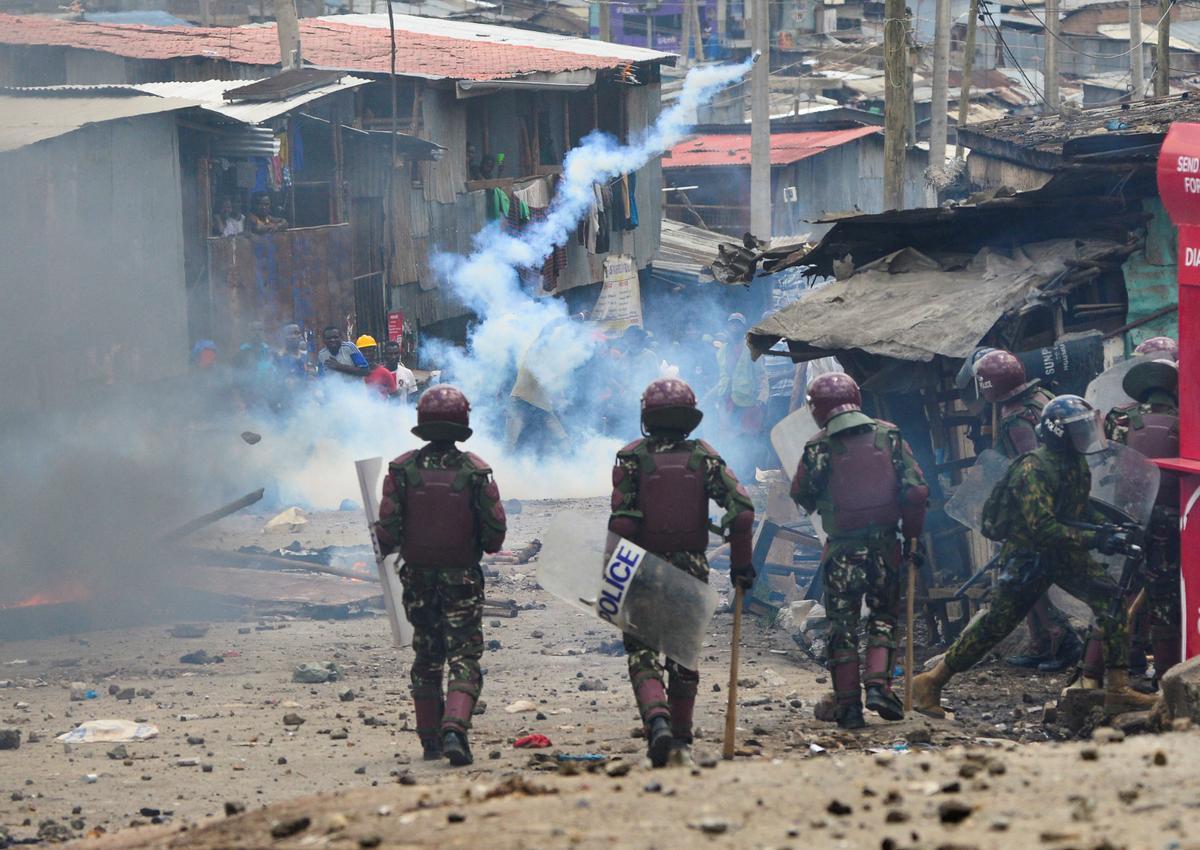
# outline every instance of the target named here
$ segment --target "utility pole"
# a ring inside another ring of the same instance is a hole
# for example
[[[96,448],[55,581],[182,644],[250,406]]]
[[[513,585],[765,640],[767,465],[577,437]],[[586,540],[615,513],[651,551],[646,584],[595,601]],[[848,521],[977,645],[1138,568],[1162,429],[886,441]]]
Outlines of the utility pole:
[[[1059,0],[1046,0],[1044,9],[1045,19],[1044,36],[1045,42],[1043,75],[1044,79],[1044,91],[1045,111],[1050,114],[1057,114],[1060,108],[1059,95],[1059,75],[1057,57],[1059,30]]]
[[[1142,19],[1141,0],[1129,0],[1130,46],[1132,101],[1139,101],[1144,99],[1145,91],[1144,66],[1141,29]]]
[[[701,27],[698,0],[689,0],[690,10],[695,46],[694,52],[696,61],[701,63],[705,61],[705,57],[703,31]]]
[[[685,0],[682,10],[681,31],[679,50],[679,67],[686,68],[691,64],[690,57],[690,51],[692,40],[692,18],[691,9],[693,0]]]
[[[751,73],[751,154],[750,231],[758,238],[768,242],[772,236],[772,202],[770,156],[769,76],[770,68],[769,0],[750,0],[752,36],[752,50],[756,58]]]
[[[907,33],[905,0],[884,0],[884,82],[885,96],[884,119],[884,172],[883,201],[885,210],[900,210],[903,205],[903,189],[907,134],[906,128],[908,109],[907,82]]]
[[[942,169],[945,165],[945,155],[948,133],[948,79],[950,55],[951,0],[936,0],[934,41],[929,166],[933,168]]]
[[[295,4],[295,0],[274,0],[278,38],[280,45],[281,64],[284,71],[301,67],[301,45],[298,18]]]
[[[599,0],[598,7],[598,17],[599,39],[609,43],[612,39],[611,18],[611,3],[607,0]]]
[[[1155,97],[1165,97],[1169,95],[1169,75],[1170,69],[1169,65],[1170,17],[1171,8],[1173,4],[1172,0],[1159,0],[1160,21],[1157,34],[1156,68],[1155,72],[1154,89]]]
[[[974,59],[977,24],[979,13],[978,0],[970,0],[961,74],[962,74],[956,131],[956,143],[955,156],[958,160],[963,158],[963,146],[961,137],[958,133],[967,123],[970,100],[970,90]]]

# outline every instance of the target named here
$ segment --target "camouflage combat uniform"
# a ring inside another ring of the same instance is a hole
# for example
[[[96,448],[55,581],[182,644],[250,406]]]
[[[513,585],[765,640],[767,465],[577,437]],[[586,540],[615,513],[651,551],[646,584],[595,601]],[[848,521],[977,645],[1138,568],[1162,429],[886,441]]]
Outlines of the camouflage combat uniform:
[[[454,484],[456,491],[468,487],[475,522],[472,563],[446,564],[405,562],[399,567],[405,613],[414,630],[413,645],[415,657],[410,672],[414,702],[442,701],[443,667],[449,665],[447,695],[458,691],[470,697],[471,704],[478,698],[482,684],[480,661],[483,652],[482,613],[484,598],[484,581],[479,561],[483,552],[499,551],[506,533],[506,517],[490,468],[476,455],[461,451],[451,444],[428,444],[420,450],[403,455],[391,462],[385,481],[376,531],[382,555],[404,550],[406,527],[424,520],[421,516],[406,517],[406,490],[419,485],[421,470],[458,471]],[[470,724],[469,711],[464,718],[447,715],[439,726],[465,732]],[[423,742],[437,734],[438,728],[417,728]]]
[[[1172,477],[1163,486],[1175,489],[1154,506],[1145,541],[1145,560],[1143,568],[1146,593],[1145,614],[1149,622],[1149,640],[1160,649],[1155,652],[1157,673],[1165,672],[1160,655],[1162,645],[1179,643],[1181,631],[1180,567],[1181,561],[1177,483]],[[1130,431],[1140,426],[1140,418],[1150,414],[1160,414],[1178,418],[1179,412],[1171,397],[1163,395],[1144,403],[1132,403],[1114,408],[1105,418],[1105,433],[1109,440],[1129,445]]]
[[[868,658],[881,650],[887,651],[882,663],[868,663],[864,685],[890,688],[899,611],[901,549],[897,523],[908,525],[912,520],[904,506],[908,493],[920,493],[918,512],[923,520],[928,490],[921,470],[898,429],[893,424],[876,419],[873,425],[876,445],[889,454],[896,488],[887,498],[894,503],[895,520],[886,525],[871,525],[846,532],[838,524],[839,507],[831,495],[833,452],[844,452],[843,440],[853,432],[842,432],[828,437],[823,429],[807,443],[791,487],[791,498],[810,514],[818,512],[828,537],[822,557],[825,586],[824,600],[829,623],[828,640],[828,661],[831,671],[844,664],[854,666],[854,675],[842,694],[835,677],[835,689],[839,702],[860,700],[857,677],[860,613],[864,596],[870,614],[865,628]],[[863,481],[861,487],[875,489],[879,482]]]
[[[1040,445],[1036,430],[1043,409],[1055,396],[1040,386],[1032,386],[1015,398],[998,404],[999,408],[995,447],[1011,460],[1035,449]],[[1047,594],[1043,594],[1034,604],[1025,618],[1030,635],[1030,656],[1051,655],[1072,629],[1067,616],[1051,602]]]
[[[627,536],[634,537],[633,530],[644,515],[638,507],[639,483],[644,470],[655,454],[690,451],[697,469],[702,463],[704,472],[704,487],[707,497],[725,509],[720,525],[725,531],[739,514],[746,511],[753,513],[753,502],[719,454],[705,441],[652,434],[623,448],[616,458],[610,527],[614,530],[628,528]],[[644,723],[648,726],[655,717],[670,718],[669,705],[661,699],[664,670],[657,652],[626,633],[624,640],[630,678]],[[668,657],[665,664],[669,677],[666,695],[671,701],[694,700],[699,680],[698,671],[687,669]],[[705,550],[695,551],[653,551],[659,556],[707,584],[709,569]],[[690,739],[690,730],[676,730],[679,738]],[[658,687],[644,687],[648,683],[658,682]]]
[[[1052,452],[1042,447],[1019,458],[1008,473],[1006,497],[998,518],[1010,529],[1000,553],[1004,567],[987,612],[968,626],[945,655],[945,664],[953,674],[965,671],[981,660],[988,651],[1010,633],[1035,602],[1054,583],[1087,604],[1097,616],[1106,668],[1127,668],[1125,627],[1121,620],[1108,615],[1109,604],[1118,591],[1117,585],[1100,565],[1087,555],[1094,533],[1066,526],[1064,519],[1103,525],[1107,520],[1089,504],[1091,476],[1085,455]]]

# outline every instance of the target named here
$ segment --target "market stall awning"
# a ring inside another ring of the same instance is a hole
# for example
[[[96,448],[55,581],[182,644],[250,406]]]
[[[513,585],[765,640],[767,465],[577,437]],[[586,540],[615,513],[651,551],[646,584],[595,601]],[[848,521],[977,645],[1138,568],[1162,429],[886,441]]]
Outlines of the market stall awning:
[[[784,339],[795,357],[806,360],[850,350],[912,362],[931,361],[936,355],[964,359],[1004,313],[1041,299],[1040,288],[1080,261],[1111,252],[1117,244],[1100,240],[1081,241],[1062,239],[1021,246],[1010,257],[984,248],[968,262],[947,268],[937,261],[911,249],[899,251],[856,271],[851,277],[808,291],[796,302],[764,319],[750,330],[748,342],[757,357]]]

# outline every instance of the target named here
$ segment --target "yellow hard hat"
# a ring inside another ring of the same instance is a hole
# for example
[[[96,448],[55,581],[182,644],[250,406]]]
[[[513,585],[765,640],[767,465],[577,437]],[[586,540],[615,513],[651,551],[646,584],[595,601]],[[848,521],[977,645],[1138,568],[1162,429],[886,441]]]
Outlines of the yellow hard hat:
[[[361,349],[367,347],[377,347],[377,342],[372,336],[364,334],[358,337],[355,343],[358,348]]]

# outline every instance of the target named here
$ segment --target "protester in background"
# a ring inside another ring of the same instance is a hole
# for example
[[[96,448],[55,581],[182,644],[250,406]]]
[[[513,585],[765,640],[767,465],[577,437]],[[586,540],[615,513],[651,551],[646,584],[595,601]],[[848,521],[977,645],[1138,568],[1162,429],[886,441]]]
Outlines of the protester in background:
[[[307,354],[303,349],[305,338],[299,325],[295,323],[288,323],[281,328],[280,335],[282,343],[282,349],[275,354],[276,363],[279,371],[287,380],[302,380],[308,377],[309,365]]]
[[[567,319],[548,322],[522,357],[507,408],[506,429],[506,449],[511,452],[520,445],[532,443],[539,448],[553,447],[561,451],[568,447],[569,439],[559,415],[567,399],[554,396],[535,375],[536,364],[550,361],[556,352],[553,343],[555,332]]]
[[[214,236],[233,236],[243,233],[245,226],[245,217],[239,212],[235,212],[234,204],[230,198],[223,198],[218,211],[213,217],[212,232]]]
[[[727,339],[717,353],[720,378],[715,392],[723,415],[726,438],[741,444],[741,464],[735,460],[736,467],[749,478],[754,471],[753,465],[761,460],[761,441],[769,392],[769,388],[765,365],[752,359],[750,350],[745,341],[746,321],[743,314],[735,312],[728,317],[726,328]]]
[[[390,340],[384,343],[383,354],[383,363],[394,375],[401,400],[407,401],[417,390],[417,383],[415,374],[402,363],[401,356],[401,347],[399,342],[395,340]]]
[[[263,194],[257,198],[253,212],[249,216],[250,231],[255,234],[263,234],[281,231],[288,229],[288,221],[284,218],[273,216],[271,212],[271,201],[268,195]]]
[[[363,334],[356,341],[356,345],[369,364],[369,371],[365,378],[366,385],[376,391],[379,396],[385,400],[396,397],[398,393],[397,381],[395,374],[379,361],[379,346],[372,336]]]
[[[216,345],[212,340],[204,339],[196,342],[193,347],[191,353],[193,365],[198,369],[205,370],[213,368],[217,362],[218,350]]]
[[[331,371],[336,372],[348,379],[364,379],[369,371],[369,364],[355,345],[342,339],[341,332],[338,327],[331,325],[323,330],[323,339],[325,346],[318,354],[318,375],[325,378]]]

